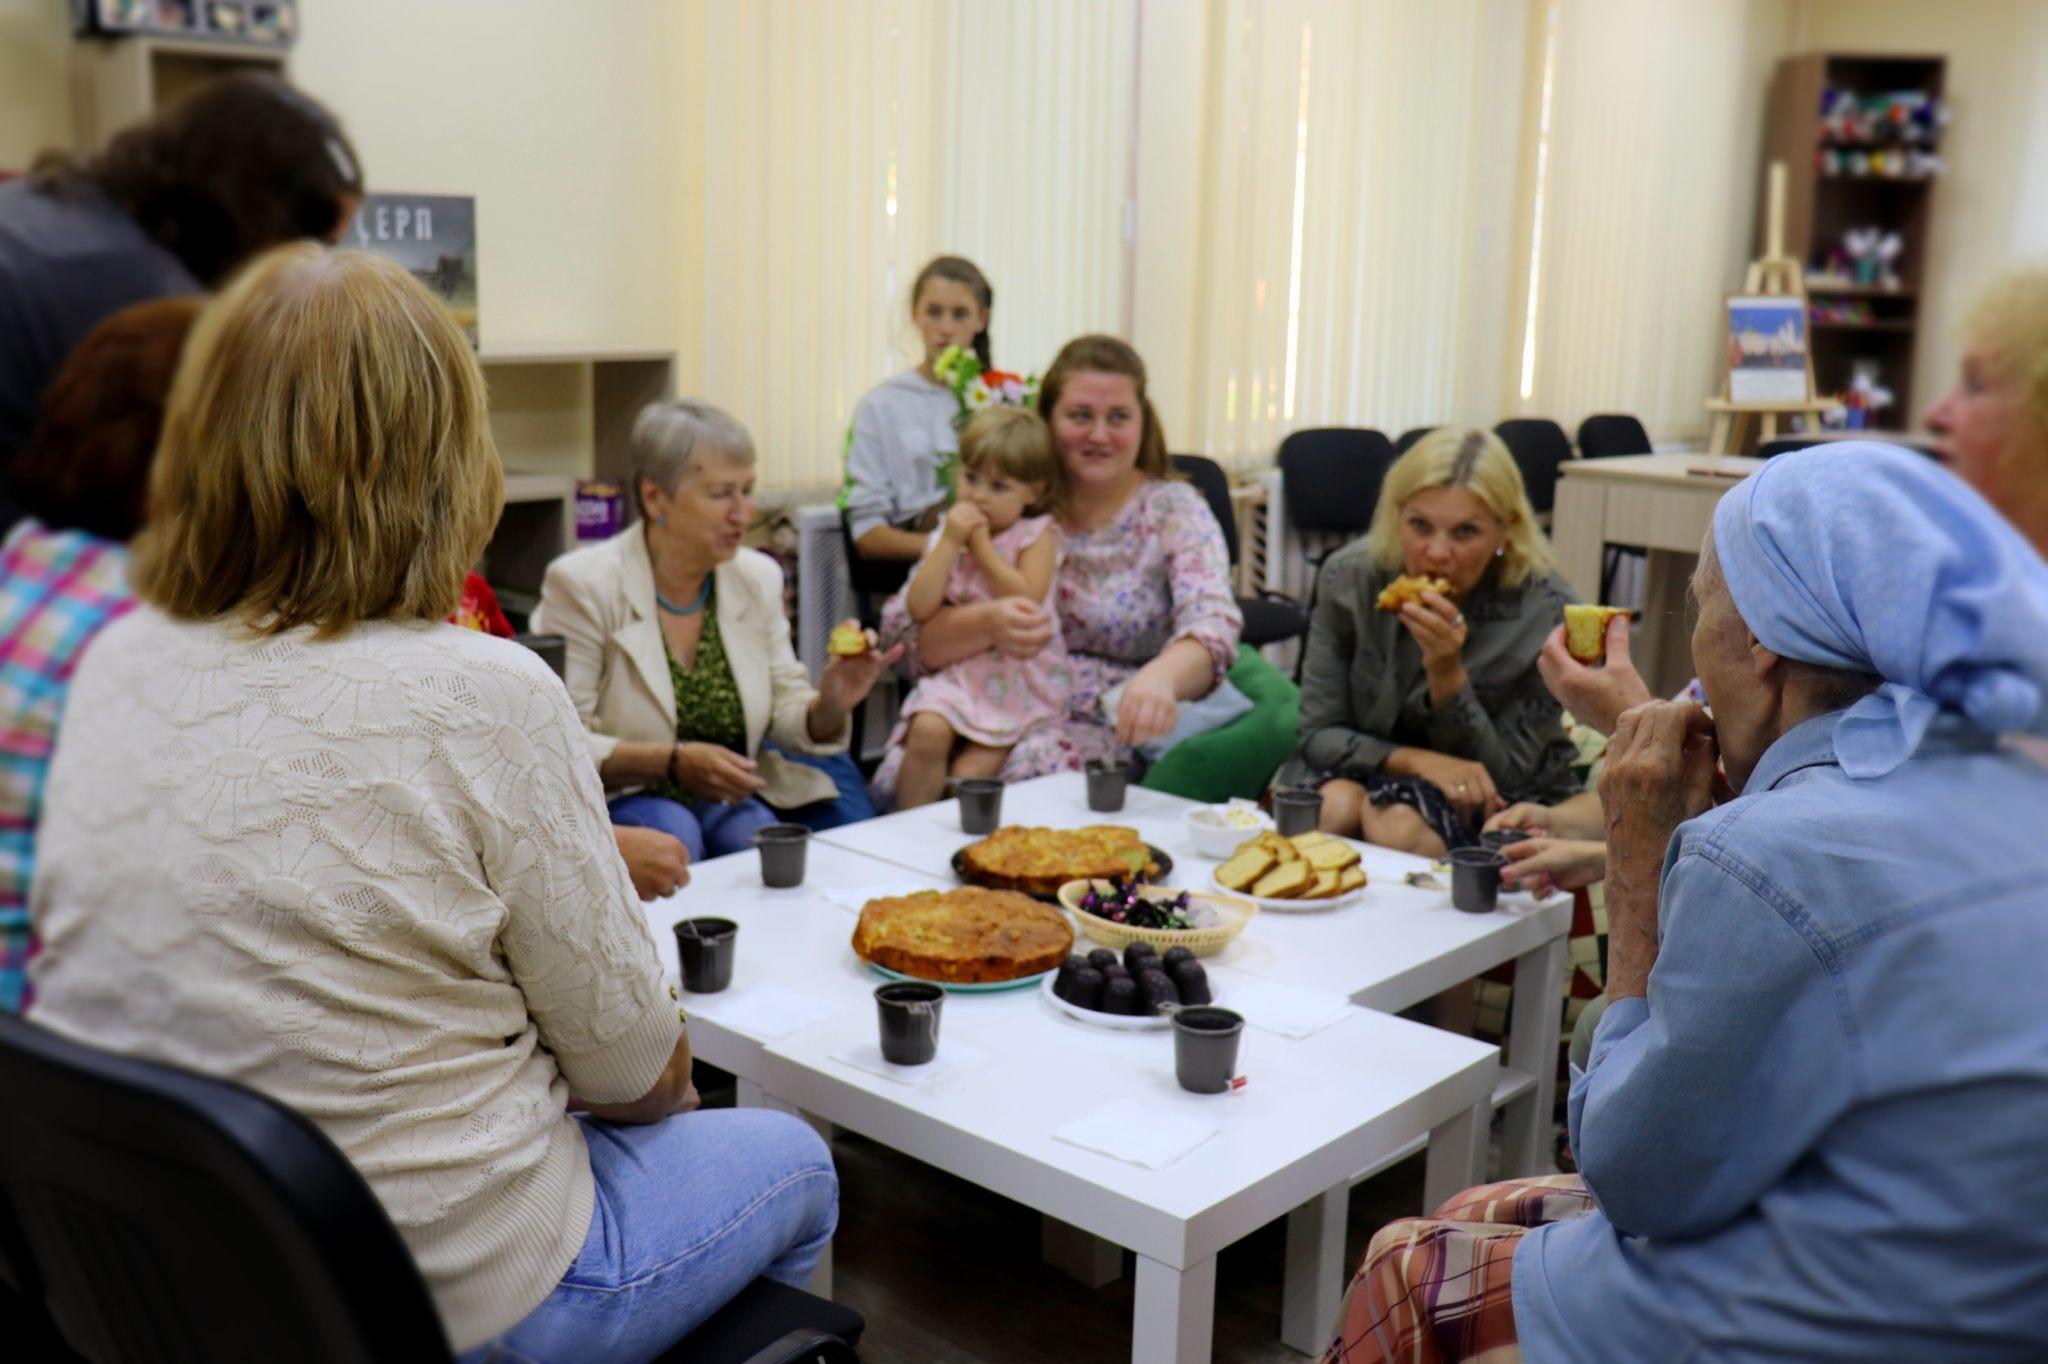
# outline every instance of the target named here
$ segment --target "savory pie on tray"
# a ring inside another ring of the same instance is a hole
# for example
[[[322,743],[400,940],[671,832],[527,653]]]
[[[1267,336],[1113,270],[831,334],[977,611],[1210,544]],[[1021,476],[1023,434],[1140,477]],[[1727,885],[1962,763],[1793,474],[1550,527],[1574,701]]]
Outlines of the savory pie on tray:
[[[1055,969],[1067,958],[1075,938],[1065,914],[1025,895],[1011,891],[966,887],[871,900],[863,907],[851,944],[863,960],[910,977],[936,982],[963,984],[1009,981]]]
[[[1163,872],[1158,858],[1134,828],[1095,824],[1072,830],[1010,826],[962,849],[956,858],[956,870],[972,884],[1054,897],[1066,882],[1083,879],[1133,878],[1152,879]]]

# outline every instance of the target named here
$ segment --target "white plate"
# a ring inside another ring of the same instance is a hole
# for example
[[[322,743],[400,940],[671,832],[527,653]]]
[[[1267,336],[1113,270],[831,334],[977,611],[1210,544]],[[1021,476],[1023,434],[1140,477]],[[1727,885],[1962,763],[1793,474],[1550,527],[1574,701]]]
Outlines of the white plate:
[[[1053,1009],[1087,1025],[1122,1031],[1159,1031],[1171,1028],[1171,1016],[1164,1014],[1150,1015],[1120,1015],[1085,1008],[1060,998],[1053,991],[1054,976],[1046,976],[1039,992],[1042,999]],[[1216,994],[1216,984],[1212,976],[1211,981],[1212,997]],[[1220,998],[1212,998],[1211,1003],[1220,1003]]]
[[[1369,886],[1362,886],[1333,898],[1315,900],[1281,899],[1253,896],[1247,892],[1230,890],[1217,881],[1212,870],[1211,881],[1216,893],[1239,898],[1256,904],[1264,911],[1287,913],[1308,913],[1341,908],[1357,902]]]

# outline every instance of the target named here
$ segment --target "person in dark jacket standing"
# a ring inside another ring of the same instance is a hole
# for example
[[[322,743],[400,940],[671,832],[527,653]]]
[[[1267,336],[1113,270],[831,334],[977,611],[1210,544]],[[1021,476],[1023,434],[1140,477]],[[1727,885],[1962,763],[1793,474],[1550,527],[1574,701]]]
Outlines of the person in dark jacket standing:
[[[244,262],[267,248],[305,237],[337,241],[364,195],[360,164],[337,119],[314,99],[270,76],[239,75],[210,82],[168,110],[115,135],[103,153],[85,159],[45,152],[26,179],[0,185],[0,468],[7,466],[29,438],[44,391],[75,346],[100,322],[137,301],[213,290]],[[10,503],[0,503],[0,531],[16,517]]]

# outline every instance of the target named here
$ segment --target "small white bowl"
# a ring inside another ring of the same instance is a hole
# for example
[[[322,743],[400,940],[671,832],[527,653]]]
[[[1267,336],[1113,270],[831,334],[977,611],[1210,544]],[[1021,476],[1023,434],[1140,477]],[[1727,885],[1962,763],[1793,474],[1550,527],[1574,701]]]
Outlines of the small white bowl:
[[[1197,807],[1186,812],[1184,820],[1198,852],[1205,857],[1220,860],[1227,859],[1245,842],[1275,827],[1272,818],[1254,807],[1243,805],[1212,805]],[[1234,818],[1243,822],[1229,822]]]

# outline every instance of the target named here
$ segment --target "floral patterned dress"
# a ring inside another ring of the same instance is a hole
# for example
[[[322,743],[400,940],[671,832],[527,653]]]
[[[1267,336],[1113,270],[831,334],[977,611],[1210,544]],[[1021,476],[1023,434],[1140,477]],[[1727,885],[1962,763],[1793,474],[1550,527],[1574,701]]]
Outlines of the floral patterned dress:
[[[1012,659],[992,649],[923,676],[905,702],[891,748],[901,745],[911,716],[929,711],[944,716],[957,736],[991,747],[1009,748],[1035,727],[1052,723],[1065,713],[1064,699],[1072,686],[1071,671],[1063,642],[1057,637],[1032,659]],[[950,570],[943,599],[947,605],[976,604],[994,599],[989,583],[971,554],[963,549]],[[1050,516],[1024,517],[993,539],[996,554],[1013,565],[1045,534],[1059,535]],[[1057,568],[1042,605],[1051,610],[1058,583]],[[941,533],[934,532],[927,543],[927,557],[936,549]]]
[[[1095,530],[1067,534],[1052,596],[1072,681],[1060,719],[1027,732],[1012,748],[999,776],[1014,782],[1056,771],[1081,769],[1090,758],[1113,756],[1132,759],[1134,751],[1117,743],[1112,725],[1101,713],[1100,698],[1180,639],[1194,639],[1211,655],[1214,682],[1220,683],[1235,659],[1243,622],[1231,585],[1226,547],[1221,530],[1200,493],[1184,481],[1148,480],[1108,524]],[[915,657],[915,628],[900,593],[885,608],[882,624],[883,647],[907,641],[906,659]],[[893,740],[872,787],[878,802],[892,802],[903,749]]]

